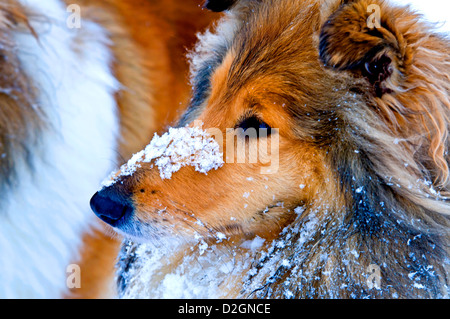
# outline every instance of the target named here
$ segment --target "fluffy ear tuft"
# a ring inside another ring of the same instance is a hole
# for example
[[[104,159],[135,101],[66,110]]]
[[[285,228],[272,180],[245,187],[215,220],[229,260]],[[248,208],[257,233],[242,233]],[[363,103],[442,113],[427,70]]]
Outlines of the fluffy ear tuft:
[[[381,2],[377,5],[371,0],[360,0],[351,2],[343,5],[332,15],[322,28],[320,38],[320,56],[325,65],[340,70],[349,70],[367,78],[374,88],[377,96],[391,92],[388,82],[395,83],[408,62],[408,45],[397,25],[398,24],[406,25],[404,16],[397,9],[389,8]]]
[[[206,0],[204,7],[214,12],[221,12],[230,9],[237,1],[238,0]]]

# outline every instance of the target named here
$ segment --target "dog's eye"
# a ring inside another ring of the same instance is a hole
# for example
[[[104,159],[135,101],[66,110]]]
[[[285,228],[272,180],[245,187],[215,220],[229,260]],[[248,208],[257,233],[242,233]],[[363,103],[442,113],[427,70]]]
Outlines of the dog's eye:
[[[250,116],[245,119],[239,123],[240,124],[236,127],[243,129],[245,133],[251,133],[250,132],[246,132],[250,129],[255,129],[257,136],[255,137],[259,137],[261,132],[264,136],[269,136],[271,133],[271,127],[266,123],[256,116]]]

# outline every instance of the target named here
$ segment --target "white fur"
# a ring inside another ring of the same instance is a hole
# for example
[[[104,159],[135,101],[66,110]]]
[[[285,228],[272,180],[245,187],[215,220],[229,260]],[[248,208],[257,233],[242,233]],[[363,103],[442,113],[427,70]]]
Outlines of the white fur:
[[[6,196],[9,200],[2,204],[3,210],[0,215],[0,298],[59,298],[66,290],[66,267],[77,259],[83,234],[96,218],[89,208],[89,199],[98,188],[102,180],[114,168],[116,153],[116,140],[119,128],[114,94],[119,86],[109,68],[112,58],[109,52],[106,33],[99,25],[83,20],[81,29],[69,29],[65,21],[69,15],[61,0],[20,0],[25,6],[43,16],[32,20],[31,24],[39,35],[39,43],[31,34],[16,32],[15,37],[22,66],[39,91],[39,104],[49,119],[50,128],[45,131],[41,144],[36,146],[34,155],[35,175],[22,162],[18,180],[18,187]],[[76,37],[84,37],[82,42],[74,42]]]
[[[204,32],[198,34],[198,41],[193,51],[188,56],[190,63],[190,77],[192,86],[196,74],[205,62],[209,61],[216,53],[216,49],[224,47],[229,48],[238,29],[242,22],[240,19],[231,12],[229,13],[219,20],[219,21],[214,32],[209,29]]]

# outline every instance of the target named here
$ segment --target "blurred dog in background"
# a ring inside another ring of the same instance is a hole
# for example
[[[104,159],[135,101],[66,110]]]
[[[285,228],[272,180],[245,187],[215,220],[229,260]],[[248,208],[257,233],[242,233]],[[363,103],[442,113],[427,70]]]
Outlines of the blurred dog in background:
[[[0,3],[0,184],[1,191],[0,209],[0,298],[52,298],[69,297],[90,298],[115,296],[114,268],[120,240],[110,238],[89,209],[89,198],[112,168],[147,144],[153,134],[178,117],[189,94],[187,83],[188,67],[184,59],[185,52],[194,42],[196,33],[208,25],[214,15],[203,12],[195,0],[145,1],[85,0],[5,0]]]

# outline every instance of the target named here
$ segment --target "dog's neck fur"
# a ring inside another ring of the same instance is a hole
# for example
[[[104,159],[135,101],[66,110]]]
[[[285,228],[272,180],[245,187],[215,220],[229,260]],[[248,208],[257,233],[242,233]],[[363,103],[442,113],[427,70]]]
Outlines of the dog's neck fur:
[[[448,298],[449,291],[448,282],[449,263],[442,238],[432,234],[421,234],[411,229],[404,221],[398,220],[394,214],[389,214],[390,206],[382,213],[359,216],[365,210],[360,207],[357,211],[343,209],[340,213],[320,208],[320,215],[310,210],[305,211],[305,218],[296,226],[284,232],[278,241],[288,243],[280,248],[275,242],[255,265],[253,273],[245,279],[241,297],[272,298],[279,295],[288,298],[411,298]],[[366,231],[361,230],[361,222],[366,223]],[[404,282],[410,282],[405,287]]]
[[[118,124],[114,94],[118,86],[109,66],[111,60],[106,33],[102,28],[91,22],[82,20],[83,26],[79,29],[70,29],[65,22],[69,15],[63,2],[58,0],[26,0],[21,2],[29,19],[29,29],[22,23],[10,26],[9,39],[12,50],[7,52],[16,60],[16,76],[26,78],[16,90],[5,92],[14,103],[3,106],[16,116],[12,120],[19,131],[13,139],[14,127],[1,127],[0,140],[8,146],[2,145],[2,185],[0,224],[0,249],[2,256],[0,263],[0,298],[59,298],[67,291],[65,269],[76,260],[83,232],[95,220],[89,208],[89,199],[95,188],[111,169],[114,163]]]

